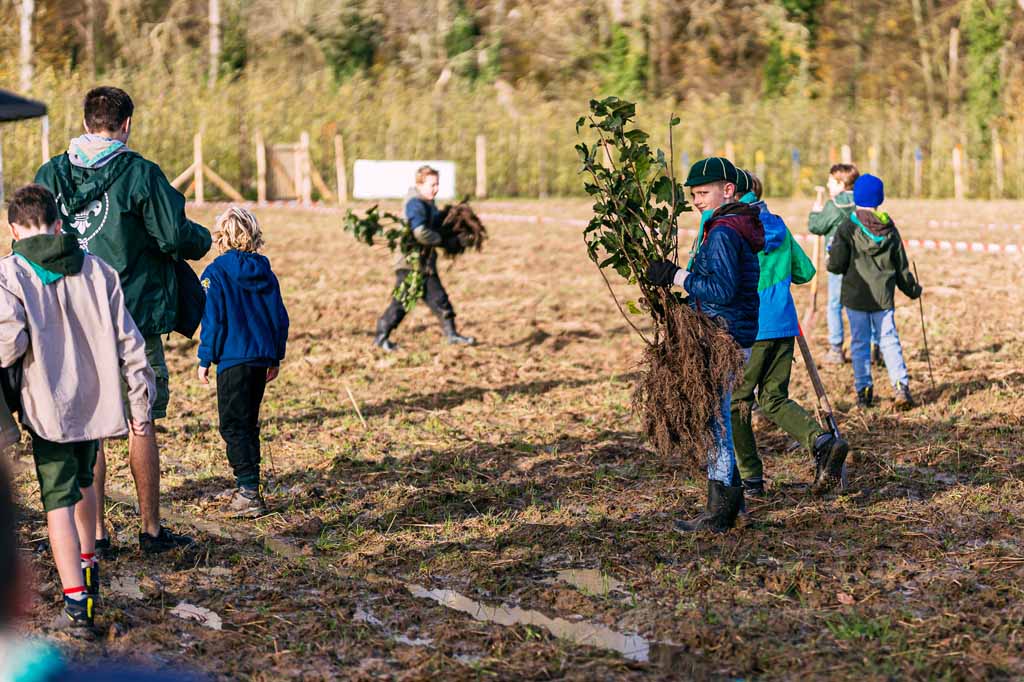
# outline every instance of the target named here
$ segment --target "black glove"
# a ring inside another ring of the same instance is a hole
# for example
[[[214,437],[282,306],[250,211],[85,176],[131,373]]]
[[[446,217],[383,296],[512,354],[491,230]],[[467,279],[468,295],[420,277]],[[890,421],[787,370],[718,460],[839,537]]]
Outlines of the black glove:
[[[674,282],[675,274],[681,269],[676,265],[668,261],[657,261],[649,264],[647,271],[647,279],[652,285],[659,286],[671,286]]]
[[[442,243],[443,249],[449,254],[461,254],[465,249],[458,238],[454,233],[449,233],[444,236]]]

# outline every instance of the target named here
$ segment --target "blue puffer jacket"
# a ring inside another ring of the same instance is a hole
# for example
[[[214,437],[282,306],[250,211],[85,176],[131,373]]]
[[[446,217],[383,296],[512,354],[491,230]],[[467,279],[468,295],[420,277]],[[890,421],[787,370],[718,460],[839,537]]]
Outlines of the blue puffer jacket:
[[[705,225],[704,240],[682,285],[690,295],[690,305],[711,317],[724,320],[730,333],[742,348],[750,348],[757,338],[759,304],[758,287],[760,268],[757,255],[764,247],[764,232],[757,209],[742,203],[730,203],[719,208]]]
[[[257,253],[229,250],[213,261],[204,271],[201,280],[208,295],[202,321],[198,354],[201,367],[216,364],[221,371],[242,364],[267,367],[278,366],[285,355],[289,326],[289,318],[282,299],[279,284],[267,258]]]

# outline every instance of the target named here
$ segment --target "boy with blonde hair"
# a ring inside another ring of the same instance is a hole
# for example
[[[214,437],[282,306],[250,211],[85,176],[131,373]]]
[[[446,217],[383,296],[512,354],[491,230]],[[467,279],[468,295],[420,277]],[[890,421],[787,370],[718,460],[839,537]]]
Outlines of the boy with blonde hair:
[[[217,218],[213,239],[220,254],[203,272],[201,281],[207,295],[200,336],[198,377],[202,383],[209,384],[209,365],[217,364],[217,391],[220,432],[226,444],[227,456],[237,481],[227,506],[236,516],[253,517],[264,515],[267,509],[259,488],[261,459],[259,412],[267,383],[277,378],[280,362],[285,355],[289,324],[278,281],[266,257],[258,253],[264,243],[260,227],[255,215],[243,208],[233,206]]]
[[[152,436],[152,406],[156,394],[155,375],[147,359],[144,340],[127,309],[118,273],[98,257],[85,253],[74,236],[62,233],[55,197],[41,185],[29,185],[16,191],[8,207],[8,220],[14,240],[12,254],[0,260],[0,365],[7,368],[22,359],[21,419],[31,436],[33,453],[52,551],[64,592],[64,608],[57,625],[89,630],[94,624],[94,606],[99,594],[99,570],[95,555],[96,496],[93,487],[93,472],[99,439],[125,436],[129,430],[121,395],[122,374],[127,385],[131,432],[137,436]]]

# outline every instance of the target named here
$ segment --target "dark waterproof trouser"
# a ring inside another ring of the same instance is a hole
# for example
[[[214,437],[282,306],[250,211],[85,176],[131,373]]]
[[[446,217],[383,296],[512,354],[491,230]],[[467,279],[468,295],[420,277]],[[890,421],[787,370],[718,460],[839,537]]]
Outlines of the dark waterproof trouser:
[[[226,443],[227,456],[239,486],[255,487],[259,485],[261,456],[260,451],[260,432],[259,413],[266,386],[267,366],[238,365],[217,372],[217,386],[220,433]]]
[[[741,477],[745,480],[757,480],[763,478],[763,465],[758,453],[752,425],[752,408],[757,394],[756,400],[764,415],[812,452],[817,437],[825,432],[805,410],[789,398],[789,384],[794,352],[795,341],[793,337],[759,341],[753,345],[750,358],[746,365],[743,381],[732,394],[731,419],[737,463]]]
[[[455,318],[455,312],[441,281],[437,274],[427,274],[425,278],[425,293],[424,298],[427,305],[436,316],[442,321]],[[391,303],[378,322],[378,333],[386,335],[391,333],[401,323],[407,312],[399,302],[393,299]],[[396,288],[401,285],[405,278],[410,274],[410,270],[397,270],[396,275]]]

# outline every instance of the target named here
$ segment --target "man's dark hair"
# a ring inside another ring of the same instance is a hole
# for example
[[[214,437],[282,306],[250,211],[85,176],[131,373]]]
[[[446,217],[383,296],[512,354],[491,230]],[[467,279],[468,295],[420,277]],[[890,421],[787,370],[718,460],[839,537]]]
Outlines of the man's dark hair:
[[[0,572],[5,578],[0,584],[0,629],[13,617],[17,595],[13,593],[18,582],[15,578],[19,573],[18,560],[18,550],[16,534],[16,511],[13,498],[11,481],[5,463],[0,460]]]
[[[93,89],[88,92],[85,98],[83,107],[85,124],[88,131],[94,133],[101,131],[113,132],[118,130],[129,117],[133,115],[134,105],[129,95],[124,91],[118,88],[109,86],[102,86]]]
[[[17,190],[11,198],[8,207],[8,223],[27,227],[44,228],[51,226],[59,218],[57,205],[53,194],[44,186],[37,184],[29,184]]]

